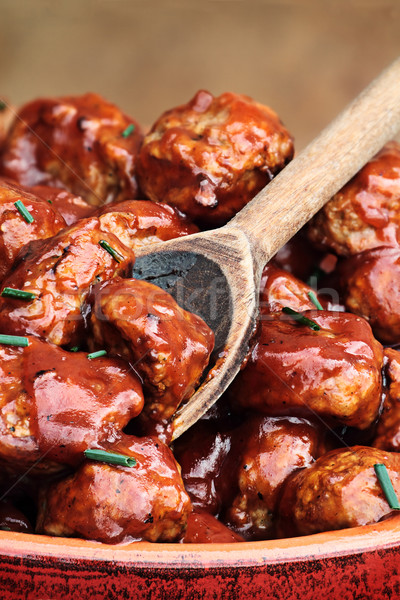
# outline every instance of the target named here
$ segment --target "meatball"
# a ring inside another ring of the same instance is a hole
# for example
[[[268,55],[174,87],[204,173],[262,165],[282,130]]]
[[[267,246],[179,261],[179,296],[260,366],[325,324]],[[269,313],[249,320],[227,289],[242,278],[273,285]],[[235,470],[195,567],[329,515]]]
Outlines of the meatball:
[[[395,452],[400,452],[400,352],[391,348],[387,348],[384,353],[386,361],[385,368],[385,373],[387,384],[382,413],[379,420],[376,435],[372,445],[383,450]]]
[[[293,475],[286,484],[279,507],[280,517],[280,528],[282,535],[306,535],[319,532],[359,526],[375,523],[390,514],[391,510],[379,483],[374,468],[374,464],[381,463],[385,464],[396,493],[400,496],[400,456],[370,447],[356,446],[355,447],[336,449],[319,458],[312,466]]]
[[[53,236],[66,226],[65,221],[57,210],[38,196],[28,192],[22,187],[10,181],[0,179],[0,280],[4,277],[13,264],[18,253],[25,244],[33,240],[45,239]],[[23,204],[33,218],[33,222],[28,222],[21,214],[15,205],[16,201]]]
[[[174,454],[181,467],[182,480],[195,508],[217,516],[221,513],[222,508],[232,500],[237,490],[235,476],[237,461],[237,448],[232,452],[232,444],[237,441],[239,436],[235,435],[235,431],[222,431],[213,423],[206,421],[199,421],[174,443]]]
[[[226,222],[237,212],[291,160],[294,151],[292,138],[283,126],[275,112],[245,96],[229,93],[216,97],[206,91],[199,91],[189,103],[167,111],[157,120],[145,138],[138,157],[137,170],[140,186],[151,200],[170,204],[177,207],[197,223],[220,225]]]
[[[381,368],[383,360],[382,344],[375,340],[368,324],[365,320],[352,314],[323,311],[305,311],[303,315],[321,327],[317,332],[306,325],[293,322],[289,316],[277,313],[274,319],[262,322],[260,338],[252,353],[248,362],[231,387],[230,394],[234,402],[244,407],[255,409],[267,415],[301,415],[314,414],[323,419],[362,429],[369,427],[377,417],[381,400]]]
[[[84,325],[85,302],[92,285],[100,281],[107,280],[117,274],[127,274],[134,261],[134,254],[127,248],[112,234],[100,231],[100,221],[95,217],[81,221],[65,229],[51,239],[32,242],[24,248],[20,254],[15,268],[4,281],[4,286],[15,288],[36,294],[35,299],[28,301],[12,298],[0,297],[0,332],[21,335],[30,334],[38,336],[58,345],[76,345],[85,339]],[[113,255],[102,246],[103,241],[107,243],[109,248],[117,253]]]
[[[385,344],[394,344],[400,342],[400,248],[380,247],[362,252],[347,259],[340,267],[340,286],[344,304],[348,310],[368,320],[376,337]]]
[[[262,316],[281,311],[283,307],[288,306],[297,311],[302,311],[314,309],[315,305],[308,296],[308,292],[314,292],[313,289],[289,273],[276,267],[270,262],[263,270],[260,287],[260,311]]]
[[[117,277],[95,287],[93,291],[93,309],[90,320],[95,343],[100,347],[106,347],[113,353],[128,359],[143,378],[146,402],[144,412],[154,420],[165,420],[170,418],[178,406],[192,394],[208,362],[214,343],[214,335],[212,331],[201,318],[182,309],[169,294],[160,288],[145,281]]]
[[[317,457],[325,453],[321,429],[309,421],[292,417],[254,417],[239,430],[236,435],[242,435],[246,440],[238,463],[237,472],[239,492],[224,516],[224,522],[238,532],[246,539],[265,539],[274,537],[275,533],[274,529],[275,515],[280,492],[285,481],[290,474],[302,467],[309,467]]]
[[[134,250],[144,245],[164,241],[198,232],[198,228],[192,224],[171,206],[145,201],[127,201],[117,204],[109,205],[98,214],[102,230],[110,232],[117,236],[126,246]]]
[[[86,218],[92,215],[95,210],[95,207],[91,206],[81,197],[64,190],[47,186],[34,186],[31,188],[27,187],[27,189],[49,203],[61,214],[67,225],[71,225],[82,219]]]
[[[98,206],[113,201],[135,198],[137,194],[137,185],[135,177],[135,163],[142,137],[138,124],[120,111],[117,107],[96,94],[89,93],[82,96],[47,99],[39,99],[29,103],[22,107],[10,130],[4,145],[0,167],[2,173],[28,186],[43,185],[59,187],[81,196],[91,204]]]
[[[340,255],[347,256],[369,249],[384,245],[398,245],[400,237],[400,146],[397,142],[390,142],[352,178],[317,214],[311,221],[308,227],[309,239],[321,247],[328,248]]]
[[[98,447],[115,441],[129,421],[141,412],[144,403],[141,385],[137,376],[126,362],[118,358],[99,357],[92,360],[83,352],[69,352],[30,336],[28,346],[23,348],[0,345],[0,404],[1,408],[0,431],[0,454],[2,461],[18,472],[38,462],[38,467],[47,471],[51,470],[52,462],[75,465],[82,461],[84,450],[90,447]]]
[[[193,511],[188,518],[187,530],[184,536],[181,540],[182,543],[236,543],[246,541],[239,535],[231,530],[209,513],[201,511]]]
[[[134,458],[138,461],[134,467],[117,466],[91,461],[84,463],[75,474],[60,482],[50,486],[42,496],[36,532],[59,536],[76,536],[107,543],[129,542],[140,540],[174,542],[184,534],[191,509],[190,499],[184,489],[179,473],[179,468],[169,448],[156,438],[134,438],[128,443],[111,449]]]

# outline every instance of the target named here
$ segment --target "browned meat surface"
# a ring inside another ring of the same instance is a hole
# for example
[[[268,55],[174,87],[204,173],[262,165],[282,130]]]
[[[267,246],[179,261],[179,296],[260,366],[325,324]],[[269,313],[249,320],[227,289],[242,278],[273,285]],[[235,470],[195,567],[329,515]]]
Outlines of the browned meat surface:
[[[24,248],[19,256],[18,263],[3,283],[6,286],[34,293],[37,297],[29,302],[5,297],[0,297],[0,332],[21,335],[30,334],[38,336],[58,345],[76,345],[86,338],[83,312],[86,299],[92,285],[109,279],[118,274],[127,274],[134,260],[133,252],[127,248],[114,235],[100,231],[100,224],[97,218],[89,218],[65,229],[50,239],[32,242]],[[118,254],[116,259],[99,244],[105,240]]]
[[[82,96],[38,99],[25,105],[20,109],[4,144],[0,167],[2,173],[28,186],[45,185],[59,187],[81,196],[91,204],[98,206],[114,201],[135,198],[138,190],[135,175],[135,164],[142,137],[138,124],[120,111],[117,107],[96,94],[90,93]]]
[[[330,249],[342,256],[348,256],[369,249],[384,245],[397,246],[400,239],[400,145],[394,141],[384,147],[380,152],[359,171],[357,175],[334,196],[317,214],[310,223],[308,229],[309,238],[319,246]]]
[[[214,343],[214,335],[212,331],[201,318],[180,308],[172,297],[160,288],[148,282],[118,277],[97,286],[93,290],[93,310],[91,316],[91,324],[94,340],[98,347],[105,347],[113,354],[121,355],[129,361],[143,378],[146,402],[144,412],[153,419],[158,420],[170,418],[180,403],[192,394],[204,369],[207,365]]]
[[[138,157],[137,169],[140,186],[151,200],[166,203],[178,208],[196,222],[219,225],[227,221],[237,212],[291,160],[294,151],[292,138],[280,121],[275,112],[245,96],[229,93],[216,97],[206,91],[199,91],[190,102],[165,112],[155,123],[145,138]]]
[[[275,319],[262,322],[261,335],[244,370],[239,374],[231,388],[231,396],[234,402],[244,407],[255,409],[269,415],[306,415],[311,413],[328,422],[337,422],[362,429],[367,428],[377,418],[381,400],[381,369],[383,358],[382,346],[374,338],[367,321],[352,314],[314,310],[301,313],[321,327],[319,331],[312,330],[309,326],[294,322],[288,315],[276,313]]]
[[[168,205],[146,201],[135,200],[109,205],[98,213],[102,231],[112,232],[128,247],[134,250],[148,244],[164,241],[198,232],[198,228],[192,224],[175,209]]]
[[[49,238],[53,236],[67,225],[58,210],[38,196],[28,192],[22,187],[10,181],[0,179],[0,279],[2,279],[10,269],[14,262],[18,253],[23,246],[30,241]],[[22,202],[34,220],[30,223],[22,216],[15,205],[15,202]]]
[[[85,462],[74,474],[60,482],[49,487],[42,497],[37,527],[39,533],[61,536],[76,536],[107,543],[128,542],[136,540],[161,541],[170,542],[179,540],[185,532],[188,516],[191,511],[190,499],[184,489],[177,464],[169,448],[156,438],[134,438],[112,449],[135,458],[138,463],[133,467],[115,466],[92,461]]]
[[[280,524],[281,534],[285,536],[313,534],[319,532],[353,527],[375,523],[390,514],[391,510],[377,478],[373,464],[381,463],[385,464],[394,488],[398,496],[400,495],[400,455],[368,447],[356,446],[351,448],[344,448],[333,450],[317,460],[312,466],[297,473],[287,482],[280,504]]]
[[[27,348],[0,345],[0,457],[12,471],[23,471],[38,460],[37,470],[50,471],[54,469],[54,462],[65,464],[78,464],[82,461],[84,449],[100,447],[105,444],[115,442],[128,422],[140,413],[144,404],[140,380],[126,362],[117,358],[101,357],[91,360],[82,352],[68,352],[31,336]]]

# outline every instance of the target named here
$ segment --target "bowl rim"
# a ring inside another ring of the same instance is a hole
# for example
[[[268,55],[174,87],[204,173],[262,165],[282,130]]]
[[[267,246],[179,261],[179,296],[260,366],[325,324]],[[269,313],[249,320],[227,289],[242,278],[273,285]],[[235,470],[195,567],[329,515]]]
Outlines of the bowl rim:
[[[82,560],[116,562],[128,566],[162,568],[181,568],[187,566],[192,568],[221,567],[221,560],[225,566],[247,567],[261,565],[316,560],[372,552],[400,546],[400,513],[378,523],[349,529],[331,531],[299,537],[253,542],[214,544],[190,544],[137,542],[121,545],[112,545],[75,538],[64,538],[4,531],[0,531],[0,556],[29,558],[40,562],[45,558],[56,561],[63,560]]]

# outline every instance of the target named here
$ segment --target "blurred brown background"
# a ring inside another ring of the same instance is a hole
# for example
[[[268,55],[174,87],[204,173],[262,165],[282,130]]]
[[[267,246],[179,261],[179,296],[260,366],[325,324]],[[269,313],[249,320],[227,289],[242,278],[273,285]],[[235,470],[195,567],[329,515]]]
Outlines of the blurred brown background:
[[[118,104],[128,113],[144,124],[150,125],[163,110],[187,101],[199,88],[206,88],[216,94],[229,90],[247,94],[275,109],[295,137],[297,149],[301,148],[356,94],[386,65],[400,53],[400,0],[95,0],[0,0],[0,92],[18,104],[38,96],[82,93],[86,91],[96,91]]]

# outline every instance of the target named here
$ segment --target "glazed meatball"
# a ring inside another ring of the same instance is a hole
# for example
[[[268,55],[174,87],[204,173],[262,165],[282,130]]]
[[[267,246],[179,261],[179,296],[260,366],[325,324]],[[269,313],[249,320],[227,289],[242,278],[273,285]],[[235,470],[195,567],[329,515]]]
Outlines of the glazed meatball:
[[[109,205],[98,214],[102,230],[113,233],[128,247],[134,250],[148,244],[165,241],[198,232],[198,228],[192,224],[171,206],[145,201],[127,201],[117,204]]]
[[[230,529],[209,513],[201,511],[194,511],[189,514],[187,528],[185,535],[181,540],[181,543],[236,543],[246,541],[242,537]]]
[[[38,336],[58,345],[76,345],[85,339],[85,302],[92,285],[100,281],[107,280],[115,275],[128,273],[134,261],[134,254],[113,235],[101,231],[98,219],[93,217],[82,221],[65,229],[51,239],[32,242],[23,249],[19,256],[15,268],[4,281],[4,286],[34,293],[36,297],[30,301],[0,297],[0,332],[21,335],[30,334]],[[101,245],[104,241],[118,254],[113,255]]]
[[[68,352],[31,336],[27,347],[11,347],[0,345],[0,398],[1,408],[0,431],[0,454],[2,461],[18,472],[39,461],[38,468],[48,471],[53,469],[51,462],[74,465],[82,462],[84,450],[90,447],[98,447],[115,441],[129,421],[140,413],[144,403],[141,385],[137,376],[126,362],[118,358],[100,357],[92,360],[83,352]]]
[[[190,500],[184,489],[179,473],[179,468],[169,448],[156,438],[135,438],[130,442],[112,449],[137,460],[136,466],[130,467],[118,466],[89,461],[82,465],[75,474],[49,488],[43,495],[38,517],[37,532],[59,536],[76,536],[107,543],[129,542],[140,540],[172,542],[178,540],[184,534],[191,507]]]
[[[29,186],[44,185],[59,187],[81,196],[91,204],[98,206],[113,201],[135,198],[137,194],[137,185],[135,177],[135,165],[137,153],[142,140],[142,136],[138,124],[120,111],[117,107],[96,94],[89,93],[82,96],[47,99],[40,99],[29,103],[22,107],[10,130],[4,145],[0,168],[3,174]]]
[[[388,348],[384,351],[386,363],[385,366],[385,372],[387,387],[385,391],[383,409],[378,424],[376,435],[372,445],[383,450],[395,452],[400,452],[400,352],[394,349]]]
[[[370,161],[359,171],[357,175],[334,196],[317,214],[310,222],[308,230],[309,239],[321,247],[328,248],[340,255],[347,256],[369,249],[384,245],[398,245],[400,237],[400,144],[392,142],[387,145]]]
[[[62,189],[46,186],[34,186],[31,188],[26,188],[39,197],[45,200],[50,204],[61,214],[67,225],[71,225],[82,219],[89,217],[94,213],[95,207],[91,206],[81,197]]]
[[[161,288],[145,281],[117,278],[96,286],[93,291],[93,309],[90,320],[95,343],[100,347],[108,348],[113,354],[120,355],[129,360],[143,379],[146,399],[145,413],[153,419],[158,421],[168,419],[172,416],[178,406],[192,394],[208,362],[214,343],[214,335],[212,331],[201,318],[180,308],[173,298]]]
[[[281,311],[283,307],[288,306],[297,311],[311,310],[315,308],[315,304],[309,298],[308,293],[315,291],[313,289],[289,273],[276,267],[270,262],[263,270],[260,287],[260,310],[262,317]]]
[[[58,210],[38,196],[28,192],[20,186],[0,178],[0,280],[4,277],[13,264],[20,249],[27,243],[33,240],[45,239],[53,236],[67,225]],[[33,218],[33,222],[28,222],[21,214],[15,205],[15,202],[22,203]]]
[[[302,467],[309,467],[319,455],[324,454],[326,450],[321,429],[307,420],[293,417],[254,417],[243,426],[235,435],[242,435],[246,441],[238,462],[237,473],[239,492],[224,516],[224,522],[238,532],[246,539],[267,539],[275,536],[274,526],[275,515],[280,492],[285,481],[290,474]]]
[[[378,481],[373,465],[379,463],[385,464],[396,493],[400,495],[400,457],[396,454],[369,447],[355,446],[356,447],[336,449],[319,458],[312,466],[293,475],[286,484],[280,504],[280,528],[283,536],[306,535],[319,532],[359,526],[375,523],[390,514],[391,510]]]
[[[230,390],[232,401],[244,407],[255,409],[267,415],[301,415],[314,414],[323,419],[362,429],[369,427],[377,417],[381,401],[381,368],[383,360],[382,346],[374,338],[367,321],[352,314],[323,311],[307,311],[302,314],[319,326],[321,330],[315,331],[308,326],[296,323],[287,315],[277,312],[275,319],[262,322],[260,338],[246,366],[236,379]]]
[[[385,344],[394,344],[400,342],[400,248],[381,247],[365,251],[347,259],[340,267],[340,285],[344,304],[348,310],[368,320],[376,337]]]
[[[237,212],[291,160],[294,151],[292,138],[283,126],[275,112],[245,96],[228,93],[215,97],[207,91],[199,91],[189,103],[165,112],[155,123],[145,138],[138,157],[137,170],[140,186],[151,200],[166,203],[176,207],[196,222],[211,225],[220,225],[226,222]]]

